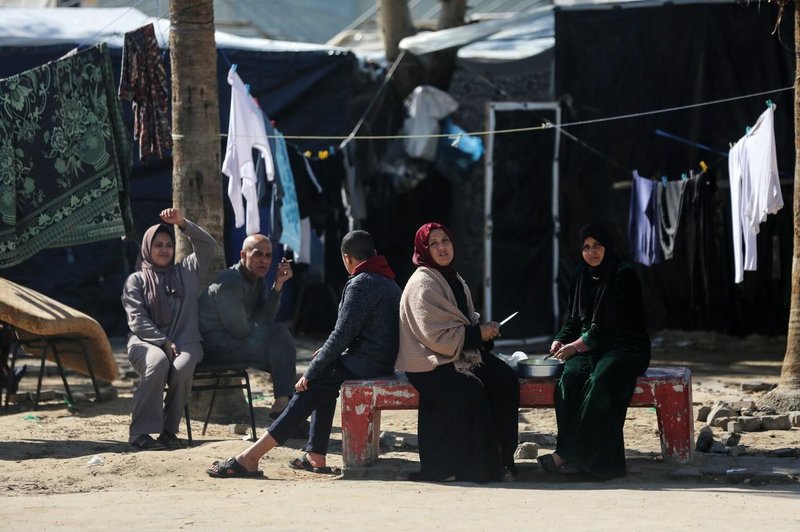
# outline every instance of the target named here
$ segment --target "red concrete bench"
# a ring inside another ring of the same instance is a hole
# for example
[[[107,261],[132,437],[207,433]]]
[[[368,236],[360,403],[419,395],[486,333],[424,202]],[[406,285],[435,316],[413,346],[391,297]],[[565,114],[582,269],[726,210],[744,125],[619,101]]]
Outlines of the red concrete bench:
[[[365,380],[349,380],[344,383],[342,389],[342,423],[343,461],[345,468],[367,467],[378,459],[381,410],[417,409],[419,402],[418,394],[411,384],[402,376]],[[683,463],[691,461],[694,448],[691,373],[687,367],[652,367],[638,379],[630,407],[655,407],[661,442],[662,455],[665,460]],[[554,392],[557,380],[553,378],[520,379],[520,407],[541,408],[554,407]]]

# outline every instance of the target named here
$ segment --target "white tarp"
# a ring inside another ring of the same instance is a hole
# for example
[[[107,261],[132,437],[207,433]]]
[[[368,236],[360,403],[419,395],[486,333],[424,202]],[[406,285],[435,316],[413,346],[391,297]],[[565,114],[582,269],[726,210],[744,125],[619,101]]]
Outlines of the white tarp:
[[[533,57],[555,46],[555,26],[554,7],[569,9],[608,9],[618,7],[643,7],[667,4],[734,3],[736,0],[569,0],[543,0],[535,7],[501,18],[433,32],[425,32],[403,39],[400,43],[400,48],[418,56],[459,46],[458,58],[478,61],[493,62],[516,60]]]
[[[501,32],[506,32],[510,31],[519,32],[523,35],[528,33],[527,26],[534,25],[534,32],[541,38],[554,38],[554,28],[553,5],[547,4],[517,15],[512,15],[506,18],[492,20],[434,32],[422,33],[401,40],[399,47],[415,55],[422,55],[454,47],[461,47],[477,41],[483,41]],[[525,45],[524,41],[514,44],[520,47],[514,55],[527,57],[526,53],[521,51]]]
[[[155,24],[155,33],[161,47],[166,47],[169,39],[170,20],[151,18],[135,8],[6,8],[0,7],[0,46],[34,46],[64,44],[92,45],[99,42],[105,42],[111,47],[122,47],[124,34],[149,23]],[[227,33],[216,31],[215,36],[217,47],[263,51],[326,51],[347,50],[323,45],[241,37]]]

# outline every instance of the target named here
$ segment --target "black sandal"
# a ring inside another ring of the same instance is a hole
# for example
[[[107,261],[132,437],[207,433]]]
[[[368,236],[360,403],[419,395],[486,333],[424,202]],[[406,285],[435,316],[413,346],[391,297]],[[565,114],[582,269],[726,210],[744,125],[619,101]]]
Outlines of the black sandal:
[[[318,474],[335,475],[343,474],[340,468],[333,466],[315,467],[308,459],[307,453],[302,455],[303,456],[291,460],[288,464],[290,468],[297,470],[302,470]]]
[[[558,468],[555,463],[555,459],[553,457],[553,453],[549,454],[543,455],[538,458],[538,462],[542,469],[548,473],[552,473],[556,472]]]
[[[232,457],[222,462],[217,461],[212,464],[212,468],[207,470],[206,471],[209,476],[216,478],[260,478],[264,476],[263,470],[249,471],[234,458],[236,457]]]
[[[166,449],[171,450],[180,449],[184,448],[183,442],[175,435],[166,431],[161,433],[157,439]]]
[[[152,438],[150,435],[145,434],[143,435],[139,435],[134,441],[130,443],[131,447],[135,450],[164,450],[165,448],[164,444]]]

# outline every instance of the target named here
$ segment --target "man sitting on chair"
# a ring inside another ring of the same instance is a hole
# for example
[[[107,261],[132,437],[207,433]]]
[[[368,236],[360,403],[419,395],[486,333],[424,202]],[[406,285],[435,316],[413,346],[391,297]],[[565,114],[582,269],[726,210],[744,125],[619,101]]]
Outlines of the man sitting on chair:
[[[356,230],[344,236],[341,246],[342,261],[350,277],[344,287],[336,324],[324,344],[315,354],[310,366],[294,386],[296,391],[287,408],[270,426],[262,437],[243,452],[222,462],[215,462],[207,472],[210,476],[219,478],[264,476],[258,468],[260,458],[273,448],[284,443],[293,432],[311,415],[311,430],[304,454],[288,463],[291,468],[326,474],[337,474],[339,470],[326,465],[326,456],[337,399],[342,384],[345,380],[369,378],[392,374],[398,349],[399,333],[399,306],[401,290],[394,280],[395,276],[384,257],[376,255],[372,237],[365,231]]]
[[[294,393],[294,382],[296,378],[296,348],[288,327],[284,324],[273,321],[279,309],[281,291],[285,282],[293,276],[289,262],[284,259],[279,263],[273,287],[268,288],[264,280],[270,268],[273,258],[271,241],[265,235],[255,234],[244,239],[238,263],[219,273],[199,299],[199,324],[204,343],[206,364],[228,364],[245,365],[271,373],[275,398],[269,417],[275,420],[288,404],[290,396]]]

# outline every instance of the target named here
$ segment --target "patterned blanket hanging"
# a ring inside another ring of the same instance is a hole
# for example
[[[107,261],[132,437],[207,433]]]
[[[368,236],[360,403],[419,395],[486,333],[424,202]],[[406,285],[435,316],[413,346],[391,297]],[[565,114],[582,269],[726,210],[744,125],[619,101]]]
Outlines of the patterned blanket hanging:
[[[0,269],[18,264],[42,249],[78,245],[122,236],[135,237],[128,195],[128,181],[131,171],[131,144],[124,127],[113,81],[111,61],[106,45],[100,44],[85,51],[35,68],[0,81]]]

